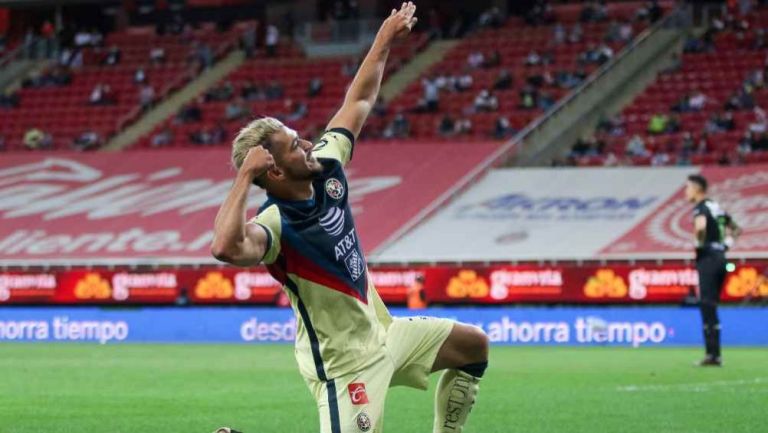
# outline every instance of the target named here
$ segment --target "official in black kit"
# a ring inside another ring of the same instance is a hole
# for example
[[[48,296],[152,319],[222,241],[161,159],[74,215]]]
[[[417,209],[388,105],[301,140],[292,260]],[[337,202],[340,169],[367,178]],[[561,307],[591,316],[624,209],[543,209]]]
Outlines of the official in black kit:
[[[719,204],[707,196],[708,181],[703,176],[696,174],[688,177],[685,190],[686,199],[695,205],[693,213],[694,221],[694,237],[696,245],[696,266],[699,277],[699,302],[703,327],[706,355],[704,359],[699,362],[700,366],[722,366],[720,343],[720,325],[717,309],[721,291],[726,275],[726,252],[740,234],[741,230],[732,217],[721,208]]]

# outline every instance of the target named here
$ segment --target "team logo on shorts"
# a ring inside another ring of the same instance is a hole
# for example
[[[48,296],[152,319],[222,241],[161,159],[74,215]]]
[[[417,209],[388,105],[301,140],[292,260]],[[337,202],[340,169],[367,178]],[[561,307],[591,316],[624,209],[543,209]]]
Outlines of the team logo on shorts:
[[[357,419],[356,418],[358,428],[363,432],[367,432],[371,429],[372,425],[371,421],[369,417],[365,412],[360,412],[362,413],[358,414]]]
[[[369,403],[364,383],[352,383],[348,385],[348,390],[352,404],[355,405],[361,405]]]
[[[342,198],[344,193],[344,186],[339,180],[334,178],[331,178],[326,181],[325,186],[326,193],[333,199],[338,200]]]

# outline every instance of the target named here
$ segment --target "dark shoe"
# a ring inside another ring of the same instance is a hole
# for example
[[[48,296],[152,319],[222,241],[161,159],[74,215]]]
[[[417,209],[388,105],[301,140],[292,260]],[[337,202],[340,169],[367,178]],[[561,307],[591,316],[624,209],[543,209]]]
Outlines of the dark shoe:
[[[720,357],[719,357],[708,356],[703,359],[697,363],[698,366],[703,367],[721,367],[722,365],[722,361]]]
[[[235,430],[227,427],[222,427],[218,429],[213,433],[242,433],[240,432]]]

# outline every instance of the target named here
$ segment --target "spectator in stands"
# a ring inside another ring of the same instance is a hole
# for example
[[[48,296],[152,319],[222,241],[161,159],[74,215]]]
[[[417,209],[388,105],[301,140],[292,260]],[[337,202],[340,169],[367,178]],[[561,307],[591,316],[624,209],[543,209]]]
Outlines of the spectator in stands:
[[[92,130],[89,130],[82,133],[77,137],[73,141],[72,146],[73,150],[82,151],[94,150],[98,148],[103,144],[102,139],[98,133]]]
[[[598,22],[605,21],[608,17],[607,7],[604,1],[594,1],[586,4],[582,10],[580,18],[581,22]]]
[[[26,131],[22,139],[23,144],[30,150],[49,149],[53,146],[53,139],[50,133],[45,132],[38,128],[33,127]]]
[[[668,165],[672,159],[666,149],[655,152],[652,156],[650,162],[652,166],[661,166]]]
[[[308,109],[307,105],[302,101],[294,102],[291,98],[286,99],[284,105],[287,111],[285,118],[287,121],[292,122],[299,120],[306,116]]]
[[[172,128],[166,127],[156,134],[151,137],[150,144],[153,147],[161,147],[169,145],[173,142],[174,137]]]
[[[384,117],[388,114],[388,109],[386,105],[380,96],[376,101],[372,109],[372,112],[375,116],[380,117]]]
[[[447,137],[454,135],[456,132],[456,123],[452,117],[447,113],[439,120],[438,124],[437,131],[440,136]]]
[[[455,82],[454,87],[456,91],[462,92],[471,89],[473,85],[473,77],[469,74],[466,73],[454,78],[455,78]]]
[[[706,154],[710,152],[711,148],[709,140],[709,136],[707,132],[703,131],[699,136],[696,146],[696,152],[699,154]]]
[[[254,58],[256,51],[257,29],[257,22],[249,22],[246,26],[241,36],[240,42],[242,47],[245,52],[247,58]]]
[[[196,61],[201,68],[206,69],[210,68],[214,62],[214,55],[213,51],[210,46],[206,43],[202,42],[196,42],[193,47],[193,60]]]
[[[279,40],[279,29],[273,24],[269,24],[266,29],[265,42],[266,53],[268,57],[275,57],[277,54],[277,47]]]
[[[383,138],[407,138],[410,133],[410,125],[408,120],[402,112],[398,112],[394,117],[390,123],[383,131]]]
[[[667,126],[669,122],[669,117],[662,113],[657,112],[650,118],[647,129],[648,133],[656,135],[661,134],[667,132]]]
[[[479,68],[484,64],[485,58],[481,51],[474,51],[469,54],[467,59],[467,63],[469,67],[474,69]]]
[[[189,133],[189,139],[193,144],[204,145],[209,145],[222,143],[224,141],[226,134],[226,129],[220,123],[208,130],[202,129]]]
[[[708,100],[705,94],[698,90],[697,89],[690,97],[688,101],[688,105],[691,111],[697,112],[702,110],[705,106]]]
[[[208,102],[219,102],[228,101],[232,99],[235,93],[234,85],[231,81],[227,81],[208,90],[205,94],[205,100]]]
[[[181,107],[181,108],[177,114],[176,119],[179,123],[183,123],[185,124],[199,122],[202,120],[202,111],[198,103],[191,102]]]
[[[20,101],[20,97],[18,92],[10,89],[6,89],[0,96],[0,108],[15,108],[19,106]]]
[[[242,85],[240,94],[242,98],[248,101],[262,100],[265,99],[265,95],[261,88],[252,80],[248,80]]]
[[[242,98],[238,98],[230,103],[224,108],[224,119],[230,122],[235,120],[239,120],[245,117],[250,116],[250,110]]]
[[[426,78],[422,79],[424,109],[424,111],[431,112],[435,112],[438,110],[439,102],[439,89],[435,77],[430,78]]]
[[[135,71],[133,81],[137,84],[144,84],[147,80],[146,72],[145,72],[144,68],[140,67]]]
[[[580,136],[577,140],[572,147],[569,156],[577,158],[588,156],[593,156],[596,154],[593,149],[594,136]]]
[[[514,83],[513,82],[513,78],[510,72],[506,69],[502,69],[497,77],[494,82],[493,87],[494,90],[507,90],[512,88]]]
[[[742,88],[731,95],[724,105],[724,110],[738,110],[747,109],[751,110],[754,108],[755,104],[754,98],[753,98],[751,93]]]
[[[512,135],[517,131],[512,127],[508,118],[504,116],[501,116],[496,119],[492,133],[493,137],[500,140],[507,138]]]
[[[738,146],[738,152],[743,155],[748,154],[752,151],[755,142],[752,131],[746,130],[743,136],[739,141]]]
[[[159,65],[165,63],[166,59],[166,53],[164,48],[160,47],[152,47],[149,53],[149,57],[151,64],[155,65]]]
[[[90,105],[113,105],[117,102],[114,94],[110,86],[106,84],[98,83],[93,89],[90,95],[89,100]]]
[[[631,138],[626,145],[626,153],[631,156],[640,157],[646,157],[650,154],[646,148],[645,142],[641,136],[635,133]]]
[[[721,112],[714,113],[710,118],[706,126],[706,130],[711,133],[714,132],[724,132],[733,131],[735,128],[735,122],[732,111],[726,111],[725,113]]]
[[[668,133],[675,133],[680,132],[681,128],[681,122],[679,117],[677,114],[673,114],[669,116],[669,120],[667,124],[665,132]]]
[[[623,117],[619,114],[611,116],[604,117],[599,120],[596,130],[613,136],[622,136],[625,132],[625,121]]]
[[[633,39],[633,27],[631,23],[627,21],[625,21],[620,24],[619,31],[619,42],[623,42],[626,43]]]
[[[485,68],[493,68],[497,67],[501,65],[501,53],[497,50],[493,50],[484,60],[482,66]]]
[[[555,25],[554,30],[553,41],[555,45],[561,45],[565,43],[566,39],[566,32],[565,28],[562,23],[559,22]]]
[[[98,46],[102,43],[103,38],[102,34],[95,29],[89,30],[82,30],[76,33],[74,38],[74,42],[75,46],[80,48],[92,46]]]
[[[108,51],[105,56],[102,63],[103,65],[112,66],[119,64],[122,56],[121,50],[116,46],[113,45]]]
[[[467,117],[461,117],[456,120],[455,125],[455,133],[459,135],[465,135],[471,133],[472,129],[472,124],[471,120]]]
[[[768,130],[768,120],[765,111],[758,106],[753,109],[754,119],[755,119],[749,126],[749,130],[755,134],[762,134]]]
[[[555,77],[555,81],[558,86],[565,89],[571,89],[577,87],[583,80],[578,78],[576,74],[565,70],[561,70],[556,73]]]
[[[346,77],[351,77],[355,75],[357,71],[359,63],[359,60],[352,59],[342,64],[342,74]]]
[[[141,108],[144,111],[148,110],[152,108],[155,102],[156,94],[154,88],[151,84],[145,84],[140,88],[139,93],[139,100]]]
[[[579,23],[575,23],[570,32],[568,36],[568,42],[572,44],[580,43],[583,39],[583,29]]]
[[[538,92],[534,87],[529,84],[527,84],[519,91],[520,101],[519,107],[523,109],[532,109],[537,106]]]
[[[542,63],[542,59],[538,52],[535,49],[530,51],[526,58],[524,62],[525,66],[537,66],[541,64]]]
[[[497,111],[499,106],[498,102],[498,98],[494,95],[490,89],[482,89],[478,94],[474,100],[473,106],[475,111],[480,112],[488,112]]]
[[[534,74],[527,77],[526,81],[532,86],[538,89],[542,87],[555,85],[556,81],[547,67],[542,71]]]
[[[282,99],[284,92],[283,88],[281,84],[275,80],[272,80],[267,86],[265,91],[265,95],[267,100],[275,100]]]
[[[495,28],[499,28],[503,24],[504,18],[499,8],[497,7],[493,7],[481,13],[478,20],[478,24],[480,28],[487,27]]]
[[[320,94],[322,90],[323,86],[323,80],[319,77],[315,77],[310,80],[308,90],[308,97],[314,97]]]
[[[768,133],[763,133],[758,136],[758,138],[753,142],[752,146],[752,150],[755,151],[768,151]]]
[[[540,109],[545,111],[552,107],[555,103],[555,98],[547,91],[540,91],[537,100],[537,105]]]

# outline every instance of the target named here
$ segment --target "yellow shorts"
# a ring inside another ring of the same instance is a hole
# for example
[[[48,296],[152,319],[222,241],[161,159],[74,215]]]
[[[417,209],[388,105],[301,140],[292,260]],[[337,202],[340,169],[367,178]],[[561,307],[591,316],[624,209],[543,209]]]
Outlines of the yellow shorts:
[[[318,405],[322,433],[381,433],[383,426],[383,410],[388,388],[400,385],[426,390],[428,386],[428,378],[439,350],[453,328],[454,320],[426,317],[412,317],[410,318],[395,318],[387,331],[385,347],[370,366],[363,370],[326,381],[307,379],[307,383]]]

